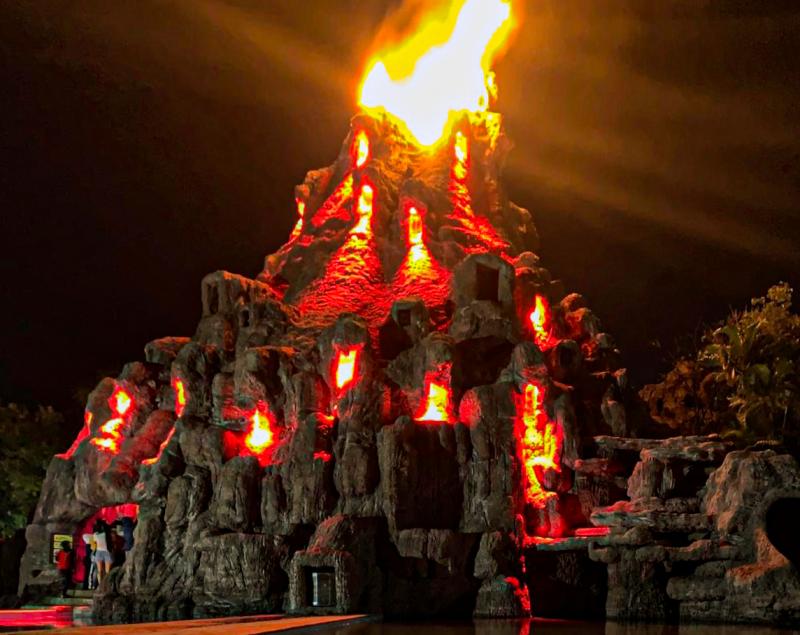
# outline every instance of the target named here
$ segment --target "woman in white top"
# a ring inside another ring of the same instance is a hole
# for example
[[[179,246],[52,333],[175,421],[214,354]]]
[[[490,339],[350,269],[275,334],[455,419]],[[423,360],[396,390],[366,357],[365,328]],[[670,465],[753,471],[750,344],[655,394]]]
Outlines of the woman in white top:
[[[93,535],[96,545],[95,559],[97,568],[99,584],[101,584],[106,574],[110,571],[113,560],[108,544],[107,529],[106,523],[102,520],[98,520],[95,524],[93,529],[94,531]]]

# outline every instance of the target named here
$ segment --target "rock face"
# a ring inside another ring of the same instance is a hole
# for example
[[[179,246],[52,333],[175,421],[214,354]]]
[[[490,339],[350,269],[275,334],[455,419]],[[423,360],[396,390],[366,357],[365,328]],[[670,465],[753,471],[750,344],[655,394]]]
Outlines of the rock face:
[[[256,280],[218,271],[202,280],[202,317],[192,338],[166,338],[147,343],[144,361],[127,364],[118,378],[103,379],[87,400],[85,428],[68,452],[53,459],[28,540],[20,591],[31,598],[57,580],[49,558],[52,533],[72,533],[98,510],[121,504],[139,505],[134,548],[95,595],[95,619],[110,622],[287,610],[295,613],[368,611],[404,615],[471,614],[500,617],[527,615],[531,605],[523,558],[525,538],[562,536],[587,523],[580,488],[594,471],[614,468],[581,462],[595,434],[625,434],[625,376],[612,340],[578,294],[567,295],[534,255],[538,238],[529,213],[508,201],[499,178],[508,145],[495,114],[465,116],[438,151],[422,154],[387,120],[358,116],[335,164],[311,173],[296,191],[299,221],[287,244],[269,257]]]
[[[796,521],[800,518],[800,465],[792,456],[769,449],[734,451],[720,439],[713,437],[681,437],[659,441],[600,438],[597,443],[612,455],[639,450],[639,459],[628,482],[629,500],[594,510],[592,522],[610,529],[609,535],[593,544],[588,551],[593,560],[608,564],[607,616],[627,620],[744,622],[776,624],[797,624],[800,620],[800,578],[797,567]]]

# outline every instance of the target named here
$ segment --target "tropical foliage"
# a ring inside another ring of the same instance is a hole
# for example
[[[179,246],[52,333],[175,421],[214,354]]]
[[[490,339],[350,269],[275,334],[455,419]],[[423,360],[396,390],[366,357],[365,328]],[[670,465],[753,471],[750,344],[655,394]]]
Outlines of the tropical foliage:
[[[25,527],[38,499],[47,466],[53,454],[59,450],[64,443],[63,417],[51,408],[39,407],[34,410],[14,404],[0,405],[0,539],[9,537],[18,529]]]
[[[769,289],[766,296],[754,299],[746,310],[732,312],[722,324],[707,330],[695,355],[679,360],[662,383],[644,387],[640,395],[649,403],[653,418],[681,431],[696,433],[719,432],[750,442],[759,439],[773,439],[796,445],[800,432],[800,316],[792,311],[792,288],[783,282]]]

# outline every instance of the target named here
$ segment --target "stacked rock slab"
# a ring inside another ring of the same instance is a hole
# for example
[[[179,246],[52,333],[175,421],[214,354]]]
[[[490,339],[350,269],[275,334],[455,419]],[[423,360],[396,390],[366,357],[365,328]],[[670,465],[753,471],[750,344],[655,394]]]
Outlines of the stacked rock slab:
[[[589,546],[590,558],[608,565],[607,617],[620,620],[742,622],[796,625],[800,619],[800,576],[797,569],[796,523],[800,518],[800,466],[792,456],[764,446],[738,452],[717,436],[650,440],[603,437],[596,439],[601,452],[622,463],[633,453],[640,455],[628,484],[628,500],[595,510],[591,518],[595,524],[610,528],[610,534]]]
[[[47,592],[56,579],[50,559],[50,534],[68,533],[101,508],[128,502],[139,505],[134,548],[95,594],[95,619],[103,623],[287,610],[296,613],[366,611],[400,615],[468,614],[509,617],[529,614],[530,601],[523,553],[528,537],[566,534],[586,523],[593,503],[609,503],[580,491],[592,469],[582,462],[596,434],[627,434],[622,399],[626,381],[612,340],[578,294],[567,295],[536,258],[537,235],[529,213],[508,201],[499,178],[508,146],[496,114],[466,116],[438,150],[418,150],[387,120],[359,116],[334,165],[311,173],[296,191],[299,219],[292,236],[255,279],[217,271],[202,280],[202,317],[193,337],[156,339],[145,347],[145,361],[128,364],[118,378],[103,379],[88,399],[86,428],[68,452],[53,459],[28,538],[20,591],[28,597]],[[538,408],[528,419],[547,424],[553,441],[544,468],[525,446],[524,407]],[[332,592],[324,603],[315,594],[322,579]],[[542,303],[538,333],[530,318],[539,298]],[[118,391],[123,391],[133,405],[123,413]]]

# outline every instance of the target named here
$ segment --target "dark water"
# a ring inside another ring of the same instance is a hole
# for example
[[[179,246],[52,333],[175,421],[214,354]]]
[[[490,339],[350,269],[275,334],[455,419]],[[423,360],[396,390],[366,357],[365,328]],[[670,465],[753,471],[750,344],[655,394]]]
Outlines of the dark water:
[[[629,624],[551,620],[482,620],[471,623],[373,623],[359,624],[346,627],[323,628],[315,631],[333,635],[454,635],[604,635],[757,635],[800,634],[800,630],[789,630],[765,627],[709,625],[675,626],[643,624]]]
[[[331,635],[581,635],[775,635],[800,634],[800,630],[750,626],[684,625],[623,624],[613,623],[534,619],[530,620],[484,620],[473,622],[432,622],[385,623],[374,621],[347,626],[315,627],[290,632],[304,633],[309,632]],[[0,632],[17,632],[34,629],[60,629],[72,626],[85,626],[89,624],[88,615],[75,615],[73,620],[70,612],[63,612],[49,621],[44,614],[35,611],[27,612],[28,621],[23,617],[26,611],[14,612],[0,611]],[[21,620],[12,624],[2,618],[9,618],[11,613],[16,613]],[[242,618],[242,622],[251,621],[255,618]],[[204,629],[197,628],[198,634]]]

